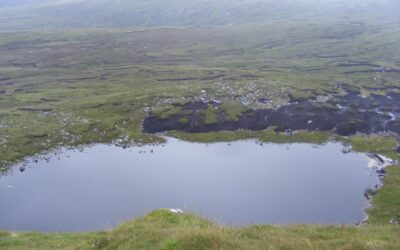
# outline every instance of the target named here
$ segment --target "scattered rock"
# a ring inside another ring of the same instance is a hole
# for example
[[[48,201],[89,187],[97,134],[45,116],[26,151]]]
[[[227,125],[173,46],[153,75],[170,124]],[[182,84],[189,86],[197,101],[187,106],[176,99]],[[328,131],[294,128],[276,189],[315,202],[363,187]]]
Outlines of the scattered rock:
[[[345,154],[347,154],[351,152],[352,152],[352,147],[350,146],[346,146],[342,148],[342,152]]]
[[[380,176],[384,176],[386,173],[385,169],[377,169],[376,171],[379,177]]]
[[[397,215],[393,217],[389,222],[391,224],[400,224],[400,215]]]
[[[377,159],[381,164],[385,163],[385,161],[382,156],[379,155],[374,153],[367,153],[367,154],[370,158]]]
[[[269,103],[271,100],[266,98],[261,98],[257,100],[259,101],[258,102],[265,104]]]
[[[378,190],[371,189],[367,189],[364,193],[365,198],[368,200],[369,200],[373,197],[372,196],[376,195],[377,191]]]

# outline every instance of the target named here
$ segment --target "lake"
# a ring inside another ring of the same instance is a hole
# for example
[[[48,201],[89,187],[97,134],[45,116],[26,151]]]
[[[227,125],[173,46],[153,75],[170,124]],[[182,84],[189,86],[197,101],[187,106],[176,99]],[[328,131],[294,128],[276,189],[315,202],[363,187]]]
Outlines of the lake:
[[[303,143],[285,144],[262,143],[252,140],[223,143],[206,144],[186,142],[170,138],[165,145],[151,145],[124,149],[113,145],[98,144],[86,147],[82,150],[71,150],[63,149],[28,161],[28,168],[21,173],[16,165],[13,172],[0,178],[0,228],[11,230],[64,231],[83,231],[108,229],[122,222],[144,215],[150,211],[161,208],[174,208],[192,212],[228,226],[240,226],[254,224],[290,224],[294,223],[321,224],[353,224],[366,218],[365,208],[370,205],[364,194],[365,190],[380,185],[381,181],[375,170],[367,167],[372,159],[363,153],[342,153],[343,145],[332,142],[318,146]]]

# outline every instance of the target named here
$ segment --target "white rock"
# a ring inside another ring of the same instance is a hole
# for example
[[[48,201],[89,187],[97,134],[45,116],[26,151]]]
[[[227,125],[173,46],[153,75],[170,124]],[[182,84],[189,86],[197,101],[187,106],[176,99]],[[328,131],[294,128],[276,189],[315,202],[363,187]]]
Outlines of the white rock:
[[[369,168],[374,169],[380,170],[392,165],[396,164],[396,161],[382,155],[378,154],[373,154],[369,153],[367,154],[370,159],[369,158],[368,166]]]
[[[183,210],[179,209],[169,209],[170,212],[177,214],[182,214],[183,212]]]

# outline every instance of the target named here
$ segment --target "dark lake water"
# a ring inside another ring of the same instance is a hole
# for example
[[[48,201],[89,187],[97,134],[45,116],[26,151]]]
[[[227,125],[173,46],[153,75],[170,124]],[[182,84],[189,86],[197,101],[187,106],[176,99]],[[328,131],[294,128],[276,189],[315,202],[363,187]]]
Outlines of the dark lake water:
[[[227,143],[202,144],[185,142],[174,139],[168,139],[168,143],[163,146],[148,146],[123,149],[119,147],[107,145],[95,145],[87,147],[82,151],[76,150],[61,150],[56,157],[52,153],[49,161],[42,159],[37,162],[32,161],[24,172],[19,172],[17,167],[11,175],[0,177],[0,228],[14,230],[61,231],[82,231],[107,229],[127,220],[144,215],[149,211],[161,208],[175,208],[190,211],[227,225],[310,223],[352,224],[365,218],[364,209],[369,205],[364,195],[364,191],[380,183],[379,176],[367,165],[371,159],[365,154],[352,152],[345,154],[341,151],[343,144],[329,143],[317,147],[310,144],[260,144],[250,140]]]

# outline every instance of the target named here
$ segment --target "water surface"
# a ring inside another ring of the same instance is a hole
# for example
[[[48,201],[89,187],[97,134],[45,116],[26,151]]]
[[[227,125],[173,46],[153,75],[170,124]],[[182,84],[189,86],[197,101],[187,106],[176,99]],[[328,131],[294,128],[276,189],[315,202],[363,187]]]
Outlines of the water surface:
[[[367,167],[369,159],[366,154],[356,153],[342,154],[342,144],[329,143],[318,147],[308,144],[260,144],[253,141],[241,141],[230,143],[201,144],[185,142],[174,139],[168,139],[168,143],[163,146],[148,146],[125,149],[109,145],[95,145],[85,148],[82,152],[77,150],[63,150],[56,156],[49,154],[50,160],[41,159],[37,162],[31,161],[25,172],[19,172],[17,168],[12,175],[0,177],[0,228],[12,230],[63,231],[81,231],[106,229],[127,220],[143,215],[152,210],[162,208],[178,208],[198,214],[227,225],[310,223],[352,224],[365,218],[364,209],[369,205],[364,196],[364,191],[380,183],[375,171]]]

